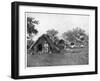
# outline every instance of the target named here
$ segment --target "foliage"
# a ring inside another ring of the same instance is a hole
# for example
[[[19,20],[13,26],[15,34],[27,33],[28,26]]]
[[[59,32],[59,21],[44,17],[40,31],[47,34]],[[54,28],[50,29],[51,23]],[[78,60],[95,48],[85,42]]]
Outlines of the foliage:
[[[31,17],[27,17],[27,33],[29,38],[31,38],[33,34],[37,34],[39,32],[37,31],[39,30],[35,29],[35,25],[38,25],[39,23],[40,22]]]
[[[54,29],[50,29],[52,30],[48,30],[47,33],[47,34],[53,42],[58,43],[56,42],[60,39],[57,37],[58,31]]]
[[[56,36],[58,33],[58,31],[54,29],[49,30],[47,31],[47,35],[55,37],[53,36]]]
[[[35,33],[36,35],[38,32],[38,31],[35,27],[35,25],[38,25],[39,23],[40,22],[31,17],[27,17],[27,49],[31,48],[30,47],[34,42],[32,39]]]
[[[72,31],[66,31],[68,32],[64,32],[62,35],[63,39],[67,42],[67,41],[74,42],[76,38],[74,36]]]
[[[65,32],[62,34],[63,39],[67,42],[73,42],[74,43],[78,46],[79,45],[86,44],[84,43],[88,42],[88,36],[83,29],[79,28],[75,28],[75,29]]]

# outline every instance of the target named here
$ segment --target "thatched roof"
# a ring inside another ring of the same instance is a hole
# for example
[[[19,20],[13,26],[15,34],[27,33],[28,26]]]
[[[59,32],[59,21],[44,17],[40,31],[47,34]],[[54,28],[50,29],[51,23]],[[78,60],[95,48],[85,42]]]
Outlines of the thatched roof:
[[[53,42],[49,37],[48,35],[44,34],[42,36],[38,38],[38,39],[31,47],[31,49],[35,49],[34,48],[38,43],[38,42],[42,40],[40,39],[45,39],[52,49],[57,50],[55,51],[59,51],[59,49]]]

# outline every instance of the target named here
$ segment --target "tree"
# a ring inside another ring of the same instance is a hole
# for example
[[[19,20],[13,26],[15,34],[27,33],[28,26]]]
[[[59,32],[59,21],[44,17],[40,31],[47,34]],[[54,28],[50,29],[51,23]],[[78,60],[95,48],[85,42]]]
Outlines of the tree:
[[[54,37],[55,36],[58,34],[58,31],[54,29],[49,30],[47,31],[47,35]]]
[[[74,36],[72,31],[67,31],[66,33],[65,31],[62,35],[63,39],[67,42],[75,42],[76,39],[75,36]]]
[[[62,34],[63,39],[67,42],[69,42],[75,44],[76,46],[80,46],[86,44],[84,43],[88,42],[88,36],[83,29],[79,28],[75,28],[75,29],[65,32]]]
[[[35,25],[38,25],[39,23],[40,22],[31,17],[27,17],[27,49],[31,48],[30,47],[34,42],[32,39],[35,33],[36,34],[39,32],[37,31],[39,30],[35,29]]]
[[[27,38],[32,38],[33,35],[38,33],[37,29],[35,29],[35,25],[38,25],[39,23],[40,22],[31,17],[27,17],[27,34],[28,34]]]
[[[58,32],[57,30],[53,29],[47,31],[47,35],[49,36],[52,41],[56,43],[59,39],[57,36]]]

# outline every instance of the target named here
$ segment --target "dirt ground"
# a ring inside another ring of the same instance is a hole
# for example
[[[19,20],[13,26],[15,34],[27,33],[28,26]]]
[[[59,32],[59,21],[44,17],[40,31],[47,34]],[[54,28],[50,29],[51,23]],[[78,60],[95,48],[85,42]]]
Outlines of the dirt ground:
[[[64,50],[60,53],[56,54],[38,54],[30,55],[32,54],[27,54],[27,67],[32,67],[47,66],[54,66],[69,65],[84,65],[88,64],[88,59],[89,61],[88,56],[88,48],[76,48],[72,49],[68,49]]]

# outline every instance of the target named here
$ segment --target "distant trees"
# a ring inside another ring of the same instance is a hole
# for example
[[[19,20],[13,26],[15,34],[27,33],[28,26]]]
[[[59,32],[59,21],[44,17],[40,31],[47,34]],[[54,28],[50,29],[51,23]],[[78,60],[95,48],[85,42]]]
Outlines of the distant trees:
[[[59,39],[57,35],[58,33],[58,31],[54,29],[50,29],[52,30],[48,30],[46,34],[47,34],[54,43],[58,43],[57,42]]]
[[[85,30],[82,29],[77,27],[78,28],[75,28],[72,30],[67,31],[62,34],[63,39],[61,40],[61,42],[57,35],[58,33],[58,31],[54,29],[49,30],[48,29],[47,34],[50,38],[56,45],[58,45],[62,46],[60,45],[64,46],[66,42],[67,46],[69,44],[71,46],[81,47],[82,46],[88,46],[88,36],[85,31]],[[65,41],[62,42],[62,40],[63,40]]]
[[[72,30],[63,33],[62,36],[65,41],[71,43],[71,45],[76,45],[77,46],[85,45],[86,44],[87,45],[88,44],[87,42],[88,42],[88,35],[85,33],[85,31],[82,29],[81,28],[76,28]],[[87,44],[86,43],[87,43]]]
[[[49,30],[47,31],[47,35],[52,36],[50,37],[55,37],[58,33],[58,31],[54,29]]]

